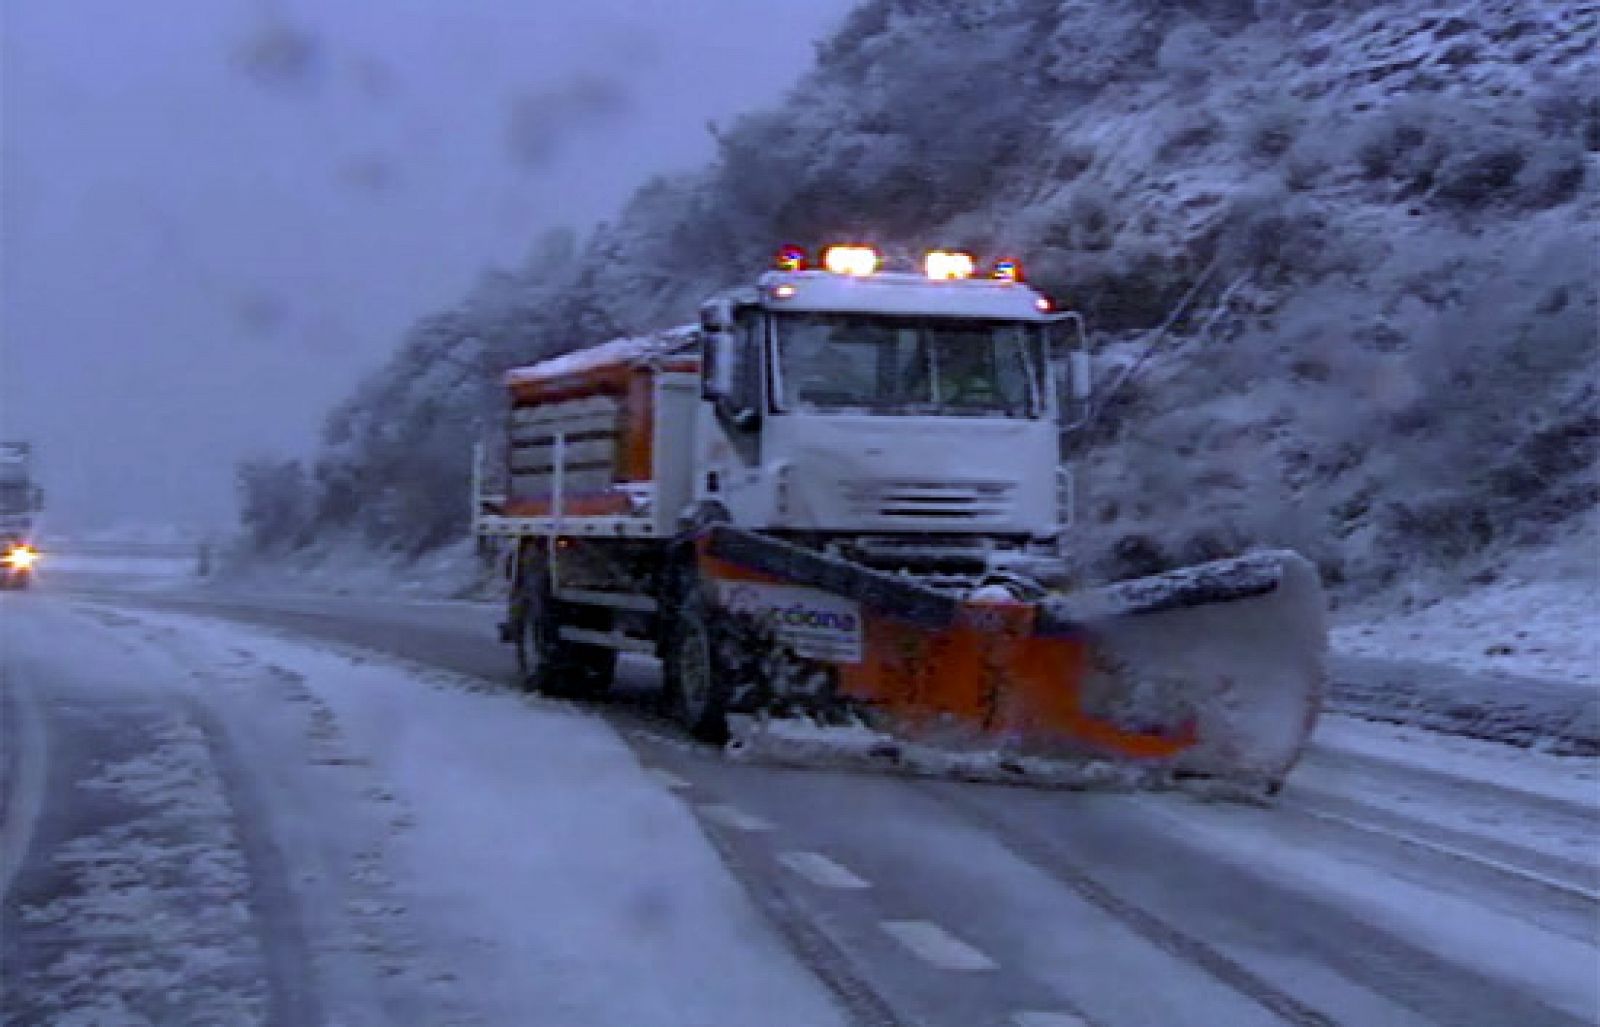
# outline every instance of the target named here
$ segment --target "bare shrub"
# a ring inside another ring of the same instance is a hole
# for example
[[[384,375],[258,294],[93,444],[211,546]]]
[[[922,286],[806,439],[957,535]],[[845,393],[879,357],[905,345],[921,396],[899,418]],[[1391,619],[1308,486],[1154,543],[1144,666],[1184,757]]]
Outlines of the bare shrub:
[[[1438,168],[1450,151],[1450,139],[1460,131],[1453,107],[1434,98],[1411,98],[1370,119],[1357,137],[1355,156],[1366,177],[1372,180],[1391,180],[1408,192],[1422,192],[1432,188]]]
[[[1239,140],[1245,157],[1265,163],[1275,163],[1291,151],[1303,130],[1305,115],[1300,103],[1281,101],[1267,104],[1248,113],[1239,125]]]
[[[1544,209],[1574,200],[1582,187],[1586,174],[1586,160],[1582,145],[1576,138],[1554,138],[1536,145],[1518,174],[1516,184],[1517,199],[1522,205],[1535,209]]]
[[[1325,209],[1306,197],[1292,196],[1277,188],[1262,188],[1241,195],[1229,209],[1219,242],[1219,252],[1225,267],[1266,280],[1310,277],[1329,268],[1342,249],[1342,243]]]
[[[1222,123],[1208,111],[1188,109],[1180,113],[1175,123],[1157,150],[1157,159],[1165,161],[1175,160],[1202,148],[1217,140],[1222,135]]]
[[[1118,209],[1117,201],[1106,188],[1096,183],[1081,183],[1054,204],[1041,239],[1045,245],[1063,249],[1097,252],[1109,249],[1116,236]]]
[[[1507,196],[1527,160],[1518,140],[1506,139],[1485,140],[1480,146],[1467,146],[1449,155],[1441,161],[1436,173],[1436,194],[1441,201],[1462,208],[1479,208]]]

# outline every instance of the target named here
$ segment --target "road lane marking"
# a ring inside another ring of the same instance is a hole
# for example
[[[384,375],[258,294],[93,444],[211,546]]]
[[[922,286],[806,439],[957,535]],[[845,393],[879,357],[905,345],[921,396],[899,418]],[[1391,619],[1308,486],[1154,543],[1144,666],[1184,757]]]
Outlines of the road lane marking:
[[[869,883],[842,865],[819,853],[802,851],[792,851],[779,854],[778,859],[783,865],[821,887],[840,890],[865,889],[870,887]]]
[[[755,832],[769,831],[773,829],[773,825],[764,819],[747,813],[730,804],[708,804],[698,806],[701,815],[723,825],[740,831]]]
[[[927,962],[946,970],[967,972],[998,970],[998,964],[983,953],[934,923],[916,920],[881,921],[881,927],[910,951]]]
[[[649,772],[658,782],[668,789],[676,791],[687,790],[691,788],[690,783],[684,779],[661,768],[650,768]]]
[[[1290,808],[1304,816],[1339,826],[1352,832],[1377,836],[1403,848],[1421,849],[1435,853],[1457,862],[1477,865],[1509,877],[1522,880],[1547,890],[1595,903],[1600,902],[1600,892],[1586,887],[1580,883],[1565,881],[1491,855],[1480,854],[1446,841],[1409,833],[1401,828],[1321,810],[1304,803],[1296,803]],[[1535,850],[1529,850],[1535,855],[1546,855]]]
[[[1070,1013],[1039,1011],[1022,1011],[1015,1014],[1012,1019],[1013,1027],[1090,1027],[1089,1022],[1081,1017]]]

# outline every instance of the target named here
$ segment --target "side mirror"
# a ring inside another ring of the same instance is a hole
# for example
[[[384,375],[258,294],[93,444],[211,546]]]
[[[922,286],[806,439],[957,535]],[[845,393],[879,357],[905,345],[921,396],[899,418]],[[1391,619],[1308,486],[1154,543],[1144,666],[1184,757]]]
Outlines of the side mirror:
[[[734,327],[734,314],[731,303],[725,300],[718,300],[705,303],[700,309],[700,322],[703,330],[707,335],[730,332]]]
[[[1070,394],[1075,401],[1086,402],[1092,394],[1092,373],[1090,357],[1086,351],[1080,348],[1075,350],[1070,354],[1068,364],[1070,376]]]
[[[708,330],[703,333],[702,356],[703,360],[702,385],[702,398],[709,400],[722,400],[730,397],[734,387],[734,370],[737,357],[734,336],[726,330]]]
[[[1092,367],[1085,324],[1081,315],[1075,312],[1066,312],[1052,319],[1049,356],[1061,409],[1060,413],[1064,425],[1071,427],[1079,423],[1093,392]]]

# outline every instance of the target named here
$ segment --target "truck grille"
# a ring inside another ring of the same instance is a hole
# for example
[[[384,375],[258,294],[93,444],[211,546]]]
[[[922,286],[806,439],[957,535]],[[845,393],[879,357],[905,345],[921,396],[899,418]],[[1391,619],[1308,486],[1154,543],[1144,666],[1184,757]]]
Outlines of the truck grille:
[[[844,494],[853,514],[891,519],[938,520],[950,523],[973,520],[1007,519],[1013,512],[1014,483],[987,481],[902,481],[858,481],[844,484]]]

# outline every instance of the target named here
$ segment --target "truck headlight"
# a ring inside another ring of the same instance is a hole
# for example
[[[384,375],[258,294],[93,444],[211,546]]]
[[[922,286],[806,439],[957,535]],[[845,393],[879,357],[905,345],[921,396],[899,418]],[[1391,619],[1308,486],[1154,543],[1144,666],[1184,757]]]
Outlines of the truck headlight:
[[[20,571],[29,571],[38,560],[38,553],[29,546],[15,546],[6,552],[4,559],[5,563],[15,570]]]

